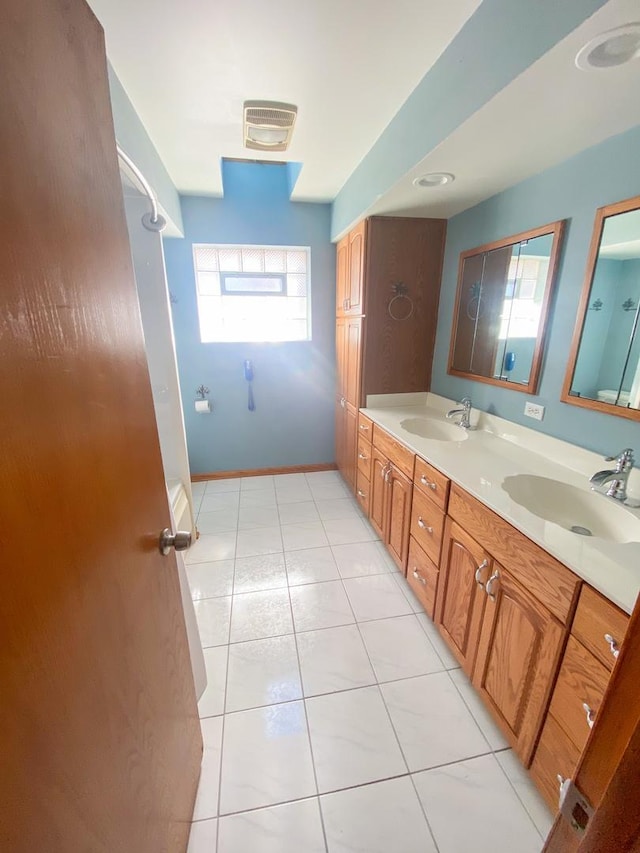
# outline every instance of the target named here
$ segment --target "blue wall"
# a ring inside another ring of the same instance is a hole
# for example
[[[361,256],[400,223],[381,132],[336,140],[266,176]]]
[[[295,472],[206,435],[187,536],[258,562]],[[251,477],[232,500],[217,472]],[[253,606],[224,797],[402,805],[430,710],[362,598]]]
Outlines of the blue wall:
[[[332,236],[337,239],[353,224],[365,215],[367,210],[377,199],[465,121],[514,79],[601,7],[606,0],[484,0],[414,90],[345,183],[335,199],[333,207]]]
[[[113,68],[109,63],[108,72],[112,113],[117,141],[142,172],[154,190],[157,200],[169,222],[177,233],[182,233],[182,219],[179,195],[156,149]]]
[[[176,301],[172,307],[190,462],[192,473],[334,462],[335,300],[335,247],[330,241],[330,204],[290,203],[291,174],[281,166],[226,162],[223,169],[225,198],[181,197],[185,239],[164,239],[169,288]],[[312,341],[276,344],[200,344],[192,250],[193,243],[271,244],[311,246]],[[203,383],[210,388],[214,411],[209,415],[194,414],[195,389]],[[242,365],[247,357],[253,360],[256,412],[247,410],[247,388]]]
[[[588,150],[452,218],[448,226],[432,384],[435,393],[456,399],[469,393],[476,407],[603,454],[615,453],[625,446],[640,448],[640,424],[623,418],[589,411],[559,402],[586,265],[596,208],[640,193],[640,126]],[[461,251],[558,219],[567,219],[568,223],[552,312],[539,393],[534,399],[547,408],[541,423],[523,416],[525,394],[450,376],[446,372],[456,286],[458,258]]]

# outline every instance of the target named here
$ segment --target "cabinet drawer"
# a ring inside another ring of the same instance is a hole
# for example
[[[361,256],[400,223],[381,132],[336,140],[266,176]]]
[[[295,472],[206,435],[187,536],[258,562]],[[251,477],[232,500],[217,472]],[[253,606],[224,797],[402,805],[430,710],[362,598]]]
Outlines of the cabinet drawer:
[[[359,468],[357,474],[356,493],[356,497],[363,511],[367,516],[369,515],[370,497],[370,482],[368,478],[363,475],[362,471]]]
[[[419,599],[428,615],[433,619],[439,571],[437,567],[430,559],[414,538],[410,536],[409,553],[407,567],[407,580],[415,595]]]
[[[456,484],[451,484],[448,513],[487,551],[508,569],[510,573],[528,589],[564,624],[568,622],[578,590],[579,580],[575,574],[499,516],[470,495]]]
[[[364,437],[369,441],[372,441],[373,435],[373,422],[361,412],[358,413],[358,434]]]
[[[614,653],[620,646],[624,637],[629,621],[629,616],[585,583],[581,591],[571,631],[589,651],[593,653],[604,666],[611,670],[617,657]]]
[[[560,785],[558,775],[564,779],[572,777],[576,768],[580,756],[580,752],[567,736],[555,719],[548,714],[534,757],[530,770],[531,776],[554,814],[558,811]]]
[[[590,731],[584,704],[588,705],[595,716],[599,708],[609,679],[609,670],[574,638],[570,636],[567,645],[553,695],[549,711],[561,726],[577,748],[581,752],[585,745]]]
[[[396,467],[410,478],[413,478],[414,459],[414,455],[410,450],[390,436],[387,432],[380,428],[378,425],[374,424],[373,429],[373,444],[387,456],[387,457]]]
[[[428,498],[419,491],[415,489],[413,497],[410,534],[426,553],[429,558],[437,565],[439,564],[444,525],[444,513]]]
[[[371,480],[371,462],[372,444],[362,435],[358,435],[357,460],[357,465],[358,469],[367,480]]]
[[[414,485],[422,491],[444,511],[446,512],[448,499],[450,482],[448,478],[439,471],[417,456],[415,457]]]

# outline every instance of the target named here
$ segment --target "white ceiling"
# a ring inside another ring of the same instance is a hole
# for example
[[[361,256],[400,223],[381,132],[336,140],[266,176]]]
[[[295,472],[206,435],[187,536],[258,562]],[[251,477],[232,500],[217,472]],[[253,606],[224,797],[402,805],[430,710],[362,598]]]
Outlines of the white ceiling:
[[[597,34],[638,18],[638,0],[611,0],[607,4],[513,81],[430,153],[394,186],[384,193],[364,215],[387,213],[410,215],[425,215],[448,218],[513,185],[603,140],[640,124],[640,58],[628,65],[599,72],[584,73],[575,67],[574,58],[579,49]],[[419,189],[413,186],[413,179],[426,172],[453,172],[457,179],[450,185],[433,189]]]
[[[284,155],[250,152],[242,146],[242,106],[244,99],[270,99],[298,104],[299,113],[287,159],[304,163],[292,198],[299,200],[332,200],[403,103],[476,8],[481,0],[306,0],[288,0],[216,2],[204,0],[88,0],[105,29],[108,56],[179,192],[222,195],[220,157],[282,159]]]

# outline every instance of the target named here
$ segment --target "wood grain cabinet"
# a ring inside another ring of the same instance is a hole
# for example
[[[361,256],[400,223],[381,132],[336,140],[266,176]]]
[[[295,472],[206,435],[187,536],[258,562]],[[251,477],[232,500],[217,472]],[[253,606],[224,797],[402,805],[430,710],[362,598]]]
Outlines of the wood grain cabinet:
[[[480,629],[486,603],[484,586],[491,573],[491,558],[480,545],[455,522],[447,518],[445,526],[435,618],[438,628],[465,672],[471,677],[476,658]]]
[[[353,416],[369,394],[429,391],[446,224],[446,220],[394,217],[371,217],[361,222],[336,245],[336,357],[337,373],[336,394],[342,410],[351,407],[350,416],[336,417],[336,459],[338,467],[350,486],[356,491],[356,467],[349,454],[356,452],[357,443],[345,432],[352,427]],[[407,299],[403,296],[390,307],[399,283],[407,289]]]
[[[374,427],[374,441],[371,453],[371,476],[369,512],[369,520],[398,566],[404,573],[407,564],[413,488],[412,476],[413,472],[413,455],[378,427]]]
[[[564,628],[546,608],[500,564],[492,562],[491,573],[484,584],[485,606],[472,682],[525,765],[529,764],[542,721],[550,688],[556,672],[565,634]]]
[[[607,685],[627,628],[629,617],[585,583],[581,590],[569,637],[542,733],[534,755],[531,770],[532,777],[551,808],[556,811],[558,807],[559,789],[562,780],[572,776],[588,739],[591,727],[601,706]]]

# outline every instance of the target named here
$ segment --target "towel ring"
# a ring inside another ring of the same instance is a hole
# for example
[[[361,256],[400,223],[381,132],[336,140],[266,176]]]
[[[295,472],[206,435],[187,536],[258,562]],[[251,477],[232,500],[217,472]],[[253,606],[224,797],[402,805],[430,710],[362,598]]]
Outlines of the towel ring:
[[[412,299],[405,293],[397,293],[390,301],[388,304],[388,313],[393,320],[400,321],[405,321],[411,318],[414,312],[415,307]],[[392,306],[399,300],[407,300],[410,305],[409,311],[403,316],[399,316],[392,310]]]

